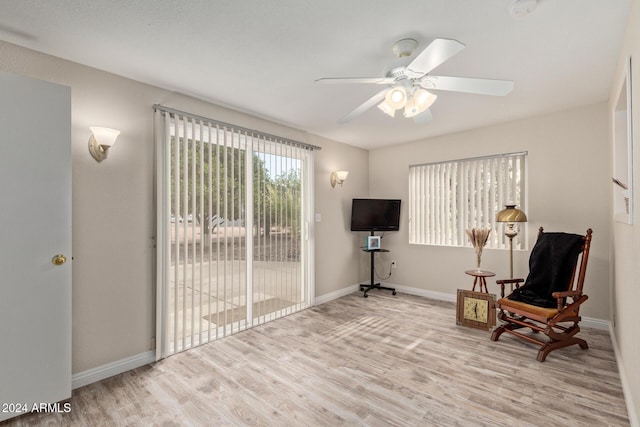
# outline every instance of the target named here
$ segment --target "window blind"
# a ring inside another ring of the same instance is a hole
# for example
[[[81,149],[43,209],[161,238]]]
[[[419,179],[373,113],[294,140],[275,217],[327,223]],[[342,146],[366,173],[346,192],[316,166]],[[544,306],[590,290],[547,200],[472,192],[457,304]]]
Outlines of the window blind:
[[[155,105],[155,124],[157,157],[158,239],[158,314],[159,358],[188,349],[305,308],[309,306],[312,284],[308,233],[303,235],[311,209],[312,151],[318,147],[258,132]]]
[[[507,202],[515,202],[521,209],[526,210],[525,183],[526,152],[467,159],[409,166],[409,243],[414,244],[456,246],[471,246],[464,230],[474,228],[489,228],[496,230],[496,213],[502,210]],[[507,248],[509,243],[502,233],[492,232],[486,247],[493,248]],[[519,249],[526,241],[525,237],[514,242],[514,249]]]

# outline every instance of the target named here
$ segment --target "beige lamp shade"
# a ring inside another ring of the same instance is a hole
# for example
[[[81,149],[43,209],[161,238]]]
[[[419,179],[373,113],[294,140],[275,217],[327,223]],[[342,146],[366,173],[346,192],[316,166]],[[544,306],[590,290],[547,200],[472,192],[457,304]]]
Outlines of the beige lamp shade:
[[[513,223],[522,222],[527,222],[527,217],[525,213],[521,210],[516,208],[514,204],[506,204],[504,209],[499,212],[496,216],[496,221],[499,222]]]

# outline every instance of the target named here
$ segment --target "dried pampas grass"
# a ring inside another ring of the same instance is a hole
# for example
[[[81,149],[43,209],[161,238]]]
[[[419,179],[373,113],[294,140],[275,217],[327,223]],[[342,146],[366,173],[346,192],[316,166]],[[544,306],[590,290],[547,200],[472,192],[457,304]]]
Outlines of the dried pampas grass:
[[[487,228],[474,228],[470,230],[467,228],[466,233],[474,248],[477,256],[477,267],[480,271],[481,257],[482,251],[488,240],[491,230]]]

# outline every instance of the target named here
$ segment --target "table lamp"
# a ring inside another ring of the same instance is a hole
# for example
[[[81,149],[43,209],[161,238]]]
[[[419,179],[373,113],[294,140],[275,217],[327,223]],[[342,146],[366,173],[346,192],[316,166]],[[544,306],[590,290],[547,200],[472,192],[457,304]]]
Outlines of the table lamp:
[[[503,222],[507,224],[507,228],[504,234],[509,238],[510,260],[510,278],[513,278],[513,238],[518,234],[514,227],[515,223],[526,222],[527,218],[526,214],[521,210],[516,208],[514,203],[510,202],[506,204],[504,209],[497,213],[496,218],[496,222]]]

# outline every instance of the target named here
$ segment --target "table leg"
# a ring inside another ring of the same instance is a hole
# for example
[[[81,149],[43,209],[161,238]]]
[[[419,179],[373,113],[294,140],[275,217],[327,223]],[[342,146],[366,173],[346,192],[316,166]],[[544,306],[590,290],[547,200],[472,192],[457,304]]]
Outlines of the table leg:
[[[486,283],[486,278],[484,277],[480,277],[480,292],[482,292],[488,293],[488,291]],[[483,292],[483,287],[484,287],[484,291]]]

